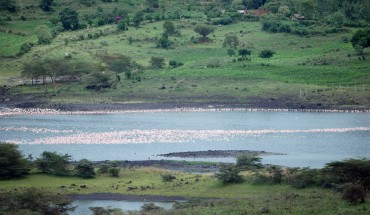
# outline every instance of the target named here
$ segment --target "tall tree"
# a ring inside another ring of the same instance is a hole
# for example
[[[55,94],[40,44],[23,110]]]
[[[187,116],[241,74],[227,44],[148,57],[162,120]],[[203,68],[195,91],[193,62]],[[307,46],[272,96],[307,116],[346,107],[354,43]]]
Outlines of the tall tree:
[[[13,178],[20,177],[27,174],[30,170],[30,166],[28,160],[24,158],[19,150],[17,145],[4,143],[0,143],[0,180],[3,179],[8,179]]]

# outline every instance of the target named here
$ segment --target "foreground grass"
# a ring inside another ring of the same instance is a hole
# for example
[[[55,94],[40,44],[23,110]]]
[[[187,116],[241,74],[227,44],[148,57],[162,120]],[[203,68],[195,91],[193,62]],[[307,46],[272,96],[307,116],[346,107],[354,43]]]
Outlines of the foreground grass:
[[[19,192],[31,187],[35,187],[45,191],[61,194],[71,194],[76,193],[80,194],[95,193],[118,193],[128,195],[149,195],[182,196],[190,198],[205,198],[214,200],[190,200],[190,202],[178,205],[177,209],[165,212],[153,212],[149,214],[260,214],[264,213],[277,214],[366,214],[366,211],[370,206],[369,202],[355,206],[351,206],[340,198],[340,194],[334,191],[316,188],[296,189],[286,185],[256,185],[246,182],[240,184],[224,185],[210,174],[204,175],[198,175],[176,172],[172,172],[177,178],[172,182],[163,182],[160,175],[167,172],[164,170],[153,168],[142,168],[138,169],[122,169],[119,178],[114,178],[104,175],[100,175],[93,179],[86,180],[74,177],[58,177],[39,174],[32,174],[24,178],[15,180],[1,181],[0,188],[3,191]],[[80,188],[83,184],[87,188]]]

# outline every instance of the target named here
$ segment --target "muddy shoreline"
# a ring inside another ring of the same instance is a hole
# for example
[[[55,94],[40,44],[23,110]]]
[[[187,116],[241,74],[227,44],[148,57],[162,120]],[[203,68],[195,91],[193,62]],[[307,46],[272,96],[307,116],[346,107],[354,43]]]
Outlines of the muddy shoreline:
[[[114,193],[92,193],[88,194],[73,194],[67,195],[68,198],[72,200],[102,200],[133,201],[149,201],[164,202],[181,201],[185,201],[189,200],[188,198],[179,196],[174,196],[146,195],[129,195]]]

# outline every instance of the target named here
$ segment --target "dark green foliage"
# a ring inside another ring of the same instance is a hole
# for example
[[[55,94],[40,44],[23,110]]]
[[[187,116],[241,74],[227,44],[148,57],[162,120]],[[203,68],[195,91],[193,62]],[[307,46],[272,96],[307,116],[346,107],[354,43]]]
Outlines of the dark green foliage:
[[[168,49],[172,44],[172,43],[169,39],[167,34],[163,33],[165,34],[162,34],[161,39],[160,37],[157,41],[157,48],[161,48]]]
[[[76,174],[76,176],[87,179],[89,178],[93,178],[95,177],[95,173],[94,169],[93,164],[92,162],[86,159],[81,159],[77,164],[75,168]]]
[[[352,186],[347,186],[344,190],[342,196],[343,199],[354,205],[355,205],[358,203],[363,203],[365,202],[366,194],[365,194],[363,189],[361,186],[351,185]]]
[[[146,3],[149,9],[159,8],[159,5],[158,0],[146,0]]]
[[[265,49],[261,51],[258,56],[261,58],[271,58],[276,52],[269,49]]]
[[[153,203],[146,203],[142,206],[141,207],[141,211],[145,212],[156,211],[164,209],[158,206]]]
[[[126,23],[124,20],[120,20],[117,25],[117,31],[123,31],[127,30]]]
[[[161,177],[163,182],[170,182],[174,180],[175,179],[177,178],[173,175],[168,173],[169,174],[162,174]]]
[[[222,164],[220,167],[219,172],[215,174],[215,177],[222,181],[224,185],[225,184],[234,183],[239,183],[243,181],[243,179],[241,175],[238,173],[240,173],[240,169],[235,165]]]
[[[169,35],[174,35],[176,33],[176,29],[174,23],[172,21],[168,21],[168,20],[164,22],[163,26],[164,32],[164,34]]]
[[[239,45],[239,40],[237,36],[235,34],[231,33],[229,34],[227,34],[225,38],[223,43],[223,47],[227,47],[233,49],[237,49],[237,48]]]
[[[6,11],[13,12],[13,13],[17,11],[17,4],[15,0],[0,0],[0,11]]]
[[[21,56],[29,52],[29,50],[30,52],[33,46],[33,43],[26,42],[21,45],[19,53],[16,55]]]
[[[232,49],[227,49],[227,53],[229,56],[233,56],[237,53]]]
[[[30,166],[29,161],[24,158],[23,157],[19,150],[17,145],[4,143],[0,143],[0,180],[14,178],[21,177],[27,174],[30,170]]]
[[[351,43],[354,48],[357,45],[362,46],[360,47],[366,48],[370,46],[370,28],[366,28],[366,29],[356,31],[353,35],[351,39]]]
[[[195,27],[194,30],[194,31],[199,34],[204,38],[201,40],[206,41],[206,39],[205,39],[209,34],[214,32],[215,30],[215,28],[211,26],[207,25],[199,25]]]
[[[242,170],[254,170],[263,168],[263,166],[261,162],[262,159],[259,157],[254,156],[245,154],[246,155],[241,155],[237,157],[236,163],[236,167],[237,167]]]
[[[90,74],[88,79],[87,82],[86,88],[88,89],[97,90],[101,90],[104,88],[110,88],[112,84],[110,82],[112,78],[112,76],[110,73],[106,72],[101,72],[97,71]]]
[[[114,73],[118,73],[130,71],[139,66],[134,62],[132,61],[131,57],[124,55],[101,55],[100,57],[107,65],[109,69],[110,70],[116,72]]]
[[[133,20],[132,20],[134,24],[135,27],[139,27],[141,22],[144,20],[144,13],[142,11],[138,11],[140,12],[137,12],[133,18]]]
[[[66,8],[59,14],[60,18],[60,22],[61,22],[64,29],[65,30],[77,30],[79,27],[79,16],[78,12],[73,9],[69,8]]]
[[[30,188],[22,192],[18,192],[17,194],[7,193],[2,192],[0,196],[0,214],[12,214],[27,215],[25,214],[34,215],[61,215],[68,214],[68,212],[72,211],[76,208],[70,206],[72,201],[65,197],[61,195],[49,195],[40,191],[35,188]]]
[[[157,69],[162,69],[164,67],[165,63],[165,59],[162,57],[158,57],[154,56],[152,57],[151,58],[150,63],[152,68]]]
[[[238,54],[241,56],[241,60],[243,61],[248,60],[252,60],[250,59],[249,59],[246,57],[251,55],[251,51],[245,48],[243,49],[238,50]]]
[[[272,184],[281,184],[283,175],[283,169],[282,171],[281,167],[276,166],[272,166],[267,169],[270,174],[270,179]]]
[[[345,182],[355,185],[361,186],[362,189],[366,197],[366,195],[370,186],[370,159],[347,159],[349,160],[331,162],[327,164],[324,169],[325,172],[330,175],[340,179]]]
[[[40,3],[40,5],[39,5],[42,10],[46,12],[48,12],[52,11],[51,5],[52,6],[54,0],[41,0]]]
[[[216,25],[228,25],[233,23],[233,19],[229,16],[225,16],[225,17],[220,18],[214,21],[213,24]]]
[[[121,168],[115,167],[110,167],[108,170],[109,175],[112,177],[119,177],[120,169]]]
[[[170,60],[169,62],[169,66],[170,68],[174,68],[179,67],[185,65],[181,62],[177,62],[176,60]]]
[[[246,8],[251,9],[257,9],[263,5],[266,1],[267,0],[243,0],[242,3]]]
[[[278,33],[283,32],[290,33],[292,30],[290,26],[286,24],[283,24],[280,20],[274,19],[267,19],[262,22],[262,30],[274,33]]]
[[[100,165],[98,171],[98,173],[103,174],[108,173],[109,167],[109,165],[108,165],[104,163]]]
[[[319,171],[315,169],[305,168],[299,169],[301,168],[289,168],[285,171],[287,171],[286,176],[287,183],[296,188],[303,188],[322,185],[321,184],[322,180],[321,179],[321,175]]]
[[[126,214],[121,210],[123,209],[116,208],[106,207],[108,208],[98,207],[89,207],[90,211],[91,209],[92,215],[110,215],[112,214],[117,215]]]
[[[71,172],[70,167],[71,156],[67,154],[62,155],[55,152],[52,152],[44,151],[41,155],[39,159],[38,157],[34,163],[37,168],[43,173],[55,175],[59,176],[63,176],[70,175]]]

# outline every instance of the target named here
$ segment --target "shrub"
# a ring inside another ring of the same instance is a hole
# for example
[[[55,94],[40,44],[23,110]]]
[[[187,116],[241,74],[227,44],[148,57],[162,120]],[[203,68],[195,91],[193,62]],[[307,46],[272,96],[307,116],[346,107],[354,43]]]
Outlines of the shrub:
[[[18,54],[18,56],[19,56],[23,55],[27,53],[32,49],[33,45],[33,43],[26,42],[22,44],[20,48],[20,50]]]
[[[98,171],[98,173],[103,174],[108,173],[109,167],[109,165],[108,165],[104,163],[100,165]]]
[[[152,57],[151,58],[150,63],[152,68],[157,69],[162,69],[164,67],[165,63],[165,59],[162,57],[158,57],[154,56]]]
[[[358,203],[363,203],[365,202],[365,198],[366,196],[362,187],[353,185],[345,188],[342,195],[342,198],[352,204],[355,205]]]
[[[153,203],[146,203],[142,206],[141,207],[141,211],[145,212],[149,212],[155,210],[160,210],[164,209],[158,206]]]
[[[108,172],[111,177],[119,177],[120,169],[121,168],[116,167],[112,167],[108,169]]]
[[[240,173],[240,169],[235,165],[232,165],[222,164],[218,173],[214,174],[216,175],[214,176],[223,182],[223,184],[235,183],[239,183],[243,181],[243,179],[241,175],[238,173]]]
[[[173,175],[171,174],[162,174],[161,177],[163,182],[170,182],[174,180],[175,179],[177,178]]]
[[[176,60],[170,60],[169,62],[169,66],[170,68],[174,68],[179,67],[185,65],[181,62],[177,62]]]
[[[117,31],[123,31],[127,30],[126,23],[124,20],[120,20],[117,25]]]
[[[94,169],[93,164],[92,162],[86,159],[83,159],[79,161],[75,168],[76,174],[76,176],[86,179],[90,178],[94,178],[95,177],[95,173]]]

